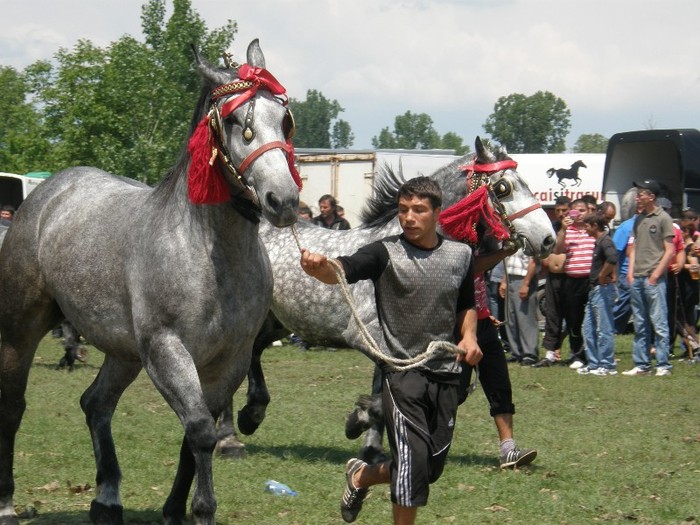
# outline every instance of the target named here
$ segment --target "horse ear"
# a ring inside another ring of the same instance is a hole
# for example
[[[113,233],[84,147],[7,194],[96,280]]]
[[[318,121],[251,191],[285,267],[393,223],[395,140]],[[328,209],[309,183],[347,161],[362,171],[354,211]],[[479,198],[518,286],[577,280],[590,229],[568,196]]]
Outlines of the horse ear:
[[[478,135],[475,141],[475,149],[477,154],[476,159],[476,163],[491,163],[496,159],[492,153],[484,143]]]
[[[197,70],[202,77],[212,85],[220,85],[225,84],[230,81],[230,75],[228,75],[224,72],[216,69],[209,64],[200,54],[194,44],[191,45],[193,51]]]
[[[259,39],[255,38],[249,45],[247,51],[247,62],[251,67],[265,68],[265,59],[259,44]]]

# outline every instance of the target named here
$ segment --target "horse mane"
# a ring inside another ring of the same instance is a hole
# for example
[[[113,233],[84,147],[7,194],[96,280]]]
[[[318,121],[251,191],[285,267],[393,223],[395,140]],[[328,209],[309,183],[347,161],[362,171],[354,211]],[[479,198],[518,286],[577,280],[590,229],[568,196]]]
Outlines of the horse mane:
[[[378,177],[375,179],[373,195],[367,200],[360,214],[361,223],[363,227],[371,228],[384,226],[394,218],[398,213],[397,198],[398,200],[398,192],[401,186],[405,181],[403,174],[401,164],[396,174],[390,165],[384,164],[378,169]]]

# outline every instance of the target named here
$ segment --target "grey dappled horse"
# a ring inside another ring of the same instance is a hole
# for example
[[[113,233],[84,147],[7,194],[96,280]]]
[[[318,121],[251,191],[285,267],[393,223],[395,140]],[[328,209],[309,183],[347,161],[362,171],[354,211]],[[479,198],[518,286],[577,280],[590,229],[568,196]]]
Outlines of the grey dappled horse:
[[[258,235],[260,213],[274,226],[287,226],[295,222],[298,203],[298,175],[290,164],[291,117],[283,102],[284,90],[268,72],[257,39],[247,49],[247,63],[240,66],[227,60],[227,68],[214,68],[196,58],[204,86],[193,117],[189,150],[184,148],[177,163],[156,189],[88,167],[70,168],[46,180],[26,198],[0,252],[0,525],[18,525],[13,506],[13,458],[15,437],[25,408],[24,394],[35,350],[41,338],[65,316],[106,357],[97,377],[80,399],[92,438],[97,470],[95,496],[89,513],[92,523],[119,524],[123,521],[119,487],[121,478],[110,423],[120,396],[143,368],[181,421],[184,431],[177,474],[163,510],[165,524],[179,524],[185,521],[188,494],[195,479],[190,511],[196,524],[214,525],[216,505],[212,474],[212,452],[216,443],[215,421],[248,372],[253,341],[272,304],[272,276],[269,261]],[[201,172],[189,171],[194,164],[204,168]]]
[[[255,431],[264,418],[266,407],[270,400],[260,363],[261,352],[272,342],[293,332],[307,342],[322,346],[361,348],[349,323],[351,312],[338,286],[328,286],[307,276],[300,267],[298,247],[290,230],[273,228],[263,222],[260,233],[271,260],[274,277],[274,289],[272,310],[255,342],[246,404],[238,415],[238,426],[242,433],[249,434]],[[301,246],[312,251],[326,254],[330,257],[353,253],[361,246],[401,231],[397,216],[398,209],[397,194],[403,179],[388,170],[384,177],[378,179],[374,197],[367,204],[363,213],[363,225],[346,231],[327,230],[300,220],[297,226]],[[503,206],[505,215],[512,218],[512,237],[523,244],[527,253],[542,259],[550,253],[554,244],[554,234],[550,221],[524,180],[513,168],[496,170],[487,174],[495,195]],[[511,159],[503,147],[491,152],[477,137],[476,142],[476,154],[463,157],[436,171],[431,177],[440,183],[443,193],[443,210],[464,198],[467,192],[466,174],[462,166],[469,163],[490,164]],[[363,318],[376,319],[373,285],[370,281],[362,281],[350,286],[355,303]],[[363,456],[370,459],[377,449],[377,438],[381,450],[381,435],[371,431],[364,442]],[[232,417],[228,412],[225,427],[232,433]]]

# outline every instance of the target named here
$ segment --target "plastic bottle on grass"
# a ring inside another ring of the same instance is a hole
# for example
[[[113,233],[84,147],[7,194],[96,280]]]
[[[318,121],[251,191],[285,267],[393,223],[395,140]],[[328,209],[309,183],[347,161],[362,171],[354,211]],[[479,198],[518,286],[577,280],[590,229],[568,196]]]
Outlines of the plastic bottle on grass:
[[[269,480],[265,482],[265,490],[275,495],[282,496],[297,496],[298,493],[286,485],[277,481],[273,480]]]

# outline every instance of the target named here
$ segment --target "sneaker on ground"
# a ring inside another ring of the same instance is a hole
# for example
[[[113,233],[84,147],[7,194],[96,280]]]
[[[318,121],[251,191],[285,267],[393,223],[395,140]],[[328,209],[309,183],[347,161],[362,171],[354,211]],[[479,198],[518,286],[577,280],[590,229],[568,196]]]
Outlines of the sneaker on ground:
[[[537,363],[537,359],[527,356],[529,357],[524,357],[521,362],[520,361],[521,366],[531,366]]]
[[[583,366],[575,370],[580,375],[587,375],[595,372],[599,369],[592,369],[587,366]]]
[[[357,458],[351,458],[346,465],[346,486],[341,503],[341,515],[345,522],[350,523],[355,521],[361,509],[368,492],[367,488],[356,488],[352,480],[355,473],[362,467],[367,465],[365,462]]]
[[[557,361],[552,359],[546,358],[544,358],[539,361],[531,365],[533,368],[537,368],[550,367],[555,365]]]
[[[635,366],[635,367],[629,370],[625,371],[622,372],[622,375],[629,376],[638,376],[649,375],[651,372],[651,370],[640,368],[642,367]]]
[[[534,461],[537,455],[537,450],[533,449],[523,449],[515,448],[504,455],[500,455],[500,469],[516,469],[522,466],[527,465]]]
[[[613,368],[614,369],[606,369],[606,375],[613,376],[618,375],[618,371],[617,370]]]
[[[613,375],[608,373],[610,371],[602,367],[595,369],[589,371],[591,375],[602,376]],[[579,373],[580,371],[582,369],[579,369]]]
[[[574,360],[569,366],[570,369],[575,369],[577,370],[585,366],[583,362],[579,360]]]
[[[656,371],[655,375],[658,377],[663,376],[670,376],[671,374],[671,370],[667,368],[657,368]]]

